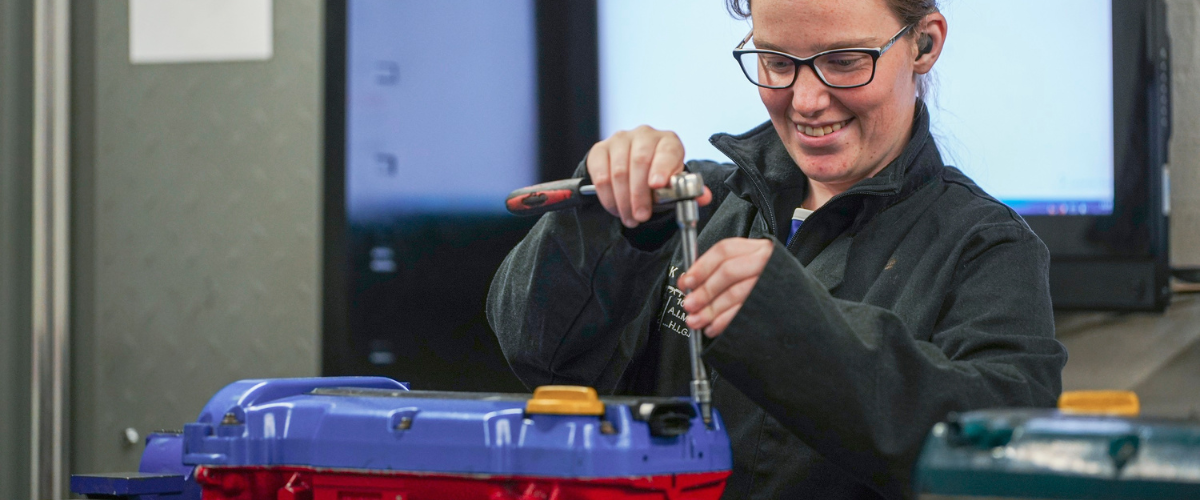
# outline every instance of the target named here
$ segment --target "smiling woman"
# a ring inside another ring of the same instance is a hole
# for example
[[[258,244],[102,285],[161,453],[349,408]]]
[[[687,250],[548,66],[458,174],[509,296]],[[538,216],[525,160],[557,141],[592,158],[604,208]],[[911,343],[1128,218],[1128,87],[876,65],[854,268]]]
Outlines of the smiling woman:
[[[500,268],[490,291],[487,316],[513,369],[526,384],[571,383],[595,386],[602,393],[683,395],[688,393],[687,336],[702,331],[710,340],[702,356],[714,371],[713,402],[732,438],[735,466],[724,498],[899,498],[910,494],[912,468],[927,431],[948,412],[995,407],[1051,406],[1059,395],[1066,352],[1054,338],[1048,286],[1046,249],[1018,215],[988,195],[956,169],[944,166],[929,128],[920,82],[935,66],[947,38],[947,22],[932,1],[872,0],[729,0],[729,10],[752,19],[753,29],[732,52],[741,68],[707,68],[711,71],[740,71],[757,89],[771,120],[741,135],[716,134],[710,142],[734,162],[689,161],[678,135],[646,126],[616,133],[593,147],[576,173],[595,185],[600,205],[547,214]],[[650,192],[684,169],[702,174],[707,188],[700,224],[700,259],[683,275],[679,238],[670,216],[651,212]]]
[[[773,51],[760,56],[758,72],[746,70],[747,77],[757,74],[767,79],[780,72],[763,65],[794,53],[776,86],[749,78],[760,87],[760,94],[778,134],[793,159],[810,179],[810,192],[802,207],[813,210],[864,178],[871,177],[898,156],[909,139],[918,78],[932,70],[946,36],[946,22],[933,5],[917,16],[916,1],[861,0],[841,2],[810,2],[787,0],[757,0],[751,13],[755,25],[750,37],[757,47]],[[730,0],[730,8],[743,13],[740,1]],[[841,72],[837,71],[849,61],[854,67]],[[740,56],[745,69],[747,54]]]

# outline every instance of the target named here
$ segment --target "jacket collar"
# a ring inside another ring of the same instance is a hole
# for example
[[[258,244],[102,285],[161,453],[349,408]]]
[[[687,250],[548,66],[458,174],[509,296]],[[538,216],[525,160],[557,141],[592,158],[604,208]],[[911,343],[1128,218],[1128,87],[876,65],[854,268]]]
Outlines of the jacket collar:
[[[768,193],[807,186],[807,179],[791,158],[769,121],[741,135],[717,134],[710,138],[711,143],[730,158],[739,167],[724,181],[731,193],[752,202],[765,216],[770,227],[776,227],[775,215]],[[929,115],[924,102],[918,99],[913,121],[912,137],[900,155],[875,176],[861,181],[845,192],[834,197],[826,206],[842,199],[871,199],[870,203],[859,203],[860,208],[874,208],[874,210],[854,210],[857,214],[855,227],[859,227],[877,212],[900,201],[917,188],[940,174],[943,164],[929,129],[930,123]]]

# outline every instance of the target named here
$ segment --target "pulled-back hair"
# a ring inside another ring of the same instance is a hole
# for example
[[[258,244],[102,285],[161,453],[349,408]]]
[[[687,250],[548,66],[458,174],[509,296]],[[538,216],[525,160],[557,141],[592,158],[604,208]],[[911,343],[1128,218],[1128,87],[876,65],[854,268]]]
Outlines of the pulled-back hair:
[[[901,21],[902,25],[906,26],[918,22],[926,15],[938,11],[937,0],[886,0],[892,11]],[[750,6],[751,0],[726,0],[727,8],[732,15],[740,19],[750,18]]]

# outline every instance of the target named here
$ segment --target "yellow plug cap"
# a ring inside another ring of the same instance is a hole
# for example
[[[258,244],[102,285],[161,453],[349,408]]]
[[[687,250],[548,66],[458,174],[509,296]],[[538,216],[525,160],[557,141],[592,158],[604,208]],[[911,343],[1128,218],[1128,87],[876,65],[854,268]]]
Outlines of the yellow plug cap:
[[[1140,412],[1140,404],[1136,394],[1129,391],[1072,391],[1062,393],[1059,399],[1058,406],[1063,413],[1112,415],[1134,417],[1138,416]]]
[[[590,387],[576,386],[543,386],[535,389],[533,396],[527,403],[525,411],[529,414],[574,415],[604,415],[606,406],[599,400],[596,390]]]

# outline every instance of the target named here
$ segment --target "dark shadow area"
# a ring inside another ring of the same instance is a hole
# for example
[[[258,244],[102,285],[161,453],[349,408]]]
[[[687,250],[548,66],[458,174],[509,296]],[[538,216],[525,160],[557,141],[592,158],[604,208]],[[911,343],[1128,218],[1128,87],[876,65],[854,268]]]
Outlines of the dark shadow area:
[[[488,287],[495,272],[510,249],[528,232],[535,220],[503,215],[426,215],[395,218],[387,223],[349,227],[349,301],[348,308],[352,373],[356,375],[381,375],[412,383],[412,389],[502,392],[523,392],[526,388],[515,378],[501,354],[494,333],[487,324],[484,309]]]

